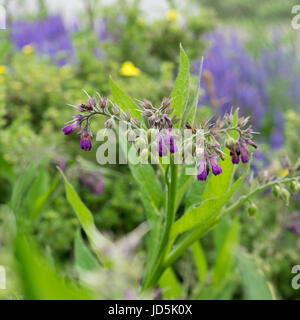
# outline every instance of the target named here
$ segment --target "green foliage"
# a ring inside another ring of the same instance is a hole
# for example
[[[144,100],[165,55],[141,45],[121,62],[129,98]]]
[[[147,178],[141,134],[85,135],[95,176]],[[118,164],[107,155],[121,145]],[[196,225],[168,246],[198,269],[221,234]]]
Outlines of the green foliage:
[[[262,271],[258,269],[255,263],[251,257],[243,252],[239,252],[238,256],[238,266],[240,270],[242,278],[243,290],[244,294],[244,298],[250,300],[273,300],[274,298],[273,294],[270,290],[270,285],[267,284],[267,281]]]
[[[25,299],[32,300],[89,300],[93,299],[92,295],[86,290],[80,287],[68,279],[65,279],[58,275],[56,271],[53,269],[28,240],[25,236],[19,235],[17,238],[15,247],[17,260],[19,264],[18,269],[19,274],[22,285],[24,291]]]
[[[176,80],[172,94],[172,105],[174,108],[174,112],[177,117],[182,119],[183,114],[186,108],[186,106],[189,96],[189,83],[190,79],[189,60],[182,46],[180,46],[180,63],[179,72],[177,76]],[[180,127],[180,123],[179,121],[178,126]]]

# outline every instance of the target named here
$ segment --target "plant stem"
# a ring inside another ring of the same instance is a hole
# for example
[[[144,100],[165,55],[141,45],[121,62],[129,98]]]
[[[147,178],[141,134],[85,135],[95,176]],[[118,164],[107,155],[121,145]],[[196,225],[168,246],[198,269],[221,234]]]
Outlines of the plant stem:
[[[278,179],[259,187],[253,191],[244,196],[240,197],[240,199],[229,207],[224,209],[222,214],[226,214],[234,210],[239,206],[245,202],[252,197],[261,192],[274,186],[278,184],[284,184],[292,181],[296,179],[294,178],[286,178],[282,179]]]
[[[166,268],[173,264],[180,256],[189,246],[209,232],[219,221],[215,221],[205,227],[196,229],[187,234],[174,248],[170,253],[164,262],[163,267]],[[222,212],[222,215],[227,214],[234,210],[245,202],[250,198],[261,192],[278,184],[284,184],[295,180],[295,178],[286,178],[282,179],[278,179],[259,187],[253,191],[244,196],[242,196],[239,200],[229,207],[224,209]]]
[[[157,259],[154,269],[149,279],[145,284],[143,290],[147,289],[147,288],[155,286],[160,277],[162,272],[161,270],[164,259],[168,252],[167,252],[171,229],[175,219],[176,209],[176,197],[178,174],[178,166],[174,162],[174,156],[175,155],[171,154],[170,161],[170,176],[171,180],[167,182],[168,191],[167,206],[167,211],[164,231],[158,252]]]

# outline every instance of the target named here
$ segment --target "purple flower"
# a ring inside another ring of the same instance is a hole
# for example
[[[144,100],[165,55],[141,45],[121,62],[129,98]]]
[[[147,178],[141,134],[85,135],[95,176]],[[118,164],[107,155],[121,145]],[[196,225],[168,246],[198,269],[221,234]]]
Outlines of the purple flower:
[[[168,153],[166,146],[165,141],[162,135],[163,134],[159,134],[158,139],[158,148],[159,156],[162,157],[167,155]]]
[[[171,131],[170,131],[165,135],[164,139],[165,143],[169,149],[171,151],[169,152],[173,154],[178,151],[178,148],[171,133]]]
[[[206,159],[203,162],[202,161],[198,167],[198,173],[197,177],[198,181],[206,181],[207,177],[209,173],[209,165]]]
[[[232,154],[232,163],[235,164],[239,164],[240,159],[238,158],[240,157]]]
[[[67,63],[67,59],[73,56],[74,49],[69,32],[65,28],[63,20],[60,15],[53,15],[41,20],[31,21],[18,21],[12,24],[11,29],[12,30],[11,35],[13,43],[18,50],[22,50],[23,47],[30,44],[34,46],[37,51],[57,60],[59,65],[63,65]]]
[[[246,143],[243,141],[240,142],[240,147],[241,159],[243,163],[247,163],[249,162],[249,158],[248,149]]]
[[[81,138],[80,145],[82,150],[89,151],[92,149],[91,133],[90,132],[87,128],[84,128],[81,134]]]
[[[63,133],[66,135],[68,135],[72,133],[72,132],[80,127],[80,125],[78,121],[77,121],[73,122],[74,123],[68,125],[63,128],[62,129]]]
[[[104,189],[104,185],[102,181],[98,181],[100,182],[97,182],[92,191],[92,193],[100,195],[102,194]]]
[[[216,157],[215,156],[211,156],[210,159],[210,163],[212,167],[212,171],[215,176],[220,174],[222,173],[222,169],[220,165],[219,165]]]

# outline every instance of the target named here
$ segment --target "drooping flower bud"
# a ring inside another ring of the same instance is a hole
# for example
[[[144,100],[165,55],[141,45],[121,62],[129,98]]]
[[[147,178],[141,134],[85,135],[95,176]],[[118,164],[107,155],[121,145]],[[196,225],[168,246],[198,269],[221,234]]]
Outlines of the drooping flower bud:
[[[158,152],[160,157],[166,156],[168,153],[164,139],[162,135],[160,134],[158,137]]]
[[[198,181],[206,181],[207,177],[209,173],[209,165],[207,161],[208,160],[204,160],[198,167],[198,173],[197,177]]]
[[[236,140],[234,138],[230,137],[228,137],[225,142],[225,147],[229,149],[230,150],[234,149],[236,145]]]
[[[93,97],[89,99],[89,101],[88,105],[91,111],[95,109],[97,106],[97,101],[95,97]]]
[[[106,129],[111,129],[114,125],[114,120],[111,118],[107,120],[104,125]]]
[[[249,161],[249,155],[246,143],[243,141],[240,142],[240,147],[241,159],[243,163],[248,163]]]
[[[281,198],[283,199],[286,205],[289,205],[290,196],[290,192],[285,188],[281,188],[280,193]]]
[[[151,117],[153,115],[153,111],[150,109],[144,109],[142,113],[143,116],[146,117]]]
[[[109,102],[107,98],[102,98],[100,95],[99,100],[99,105],[102,110],[104,110],[108,108]]]
[[[297,188],[297,183],[294,179],[290,184],[290,189],[291,187],[292,192],[296,192]]]
[[[212,171],[215,176],[220,174],[222,173],[222,169],[220,165],[219,165],[216,157],[214,156],[210,156],[210,163],[212,167]]]
[[[248,213],[250,216],[254,216],[256,213],[258,209],[256,205],[252,202],[251,202],[247,209]]]
[[[280,186],[279,185],[275,185],[273,188],[273,194],[275,197],[279,197],[280,195]]]
[[[63,128],[62,129],[63,133],[66,135],[68,135],[72,133],[72,132],[80,127],[79,123],[77,121],[73,122],[74,123],[68,125]]]
[[[112,107],[112,113],[115,115],[120,115],[121,110],[119,106],[115,105]]]
[[[161,106],[161,110],[164,111],[170,107],[172,102],[172,100],[168,98],[164,97],[166,98],[163,98]]]
[[[91,133],[90,132],[87,128],[86,126],[82,131],[81,135],[81,139],[80,144],[82,150],[89,151],[92,149]]]

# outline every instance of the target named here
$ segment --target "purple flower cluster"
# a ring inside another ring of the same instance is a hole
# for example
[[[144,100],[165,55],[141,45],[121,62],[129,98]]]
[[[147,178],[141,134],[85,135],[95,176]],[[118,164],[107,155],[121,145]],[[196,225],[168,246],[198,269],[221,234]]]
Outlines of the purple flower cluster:
[[[168,152],[167,147],[172,155],[178,151],[178,148],[174,140],[171,129],[166,129],[168,130],[162,130],[158,135],[158,148],[159,156],[162,157],[167,156]]]
[[[201,85],[205,93],[200,102],[202,104],[208,104],[215,108],[218,113],[223,114],[227,111],[234,105],[238,105],[243,115],[251,112],[256,126],[260,128],[264,128],[270,131],[270,136],[272,148],[279,148],[283,145],[284,139],[284,129],[283,108],[287,106],[292,107],[298,107],[300,104],[300,93],[298,88],[298,84],[300,80],[300,71],[294,69],[293,65],[298,65],[299,62],[295,54],[295,50],[289,50],[281,44],[279,37],[274,40],[273,47],[263,50],[260,56],[256,60],[248,53],[242,41],[239,41],[237,36],[230,37],[226,37],[218,31],[208,36],[211,42],[211,46],[205,57],[203,69],[203,77],[201,81]],[[199,69],[200,62],[196,62],[196,69]]]
[[[54,15],[41,20],[31,21],[18,21],[12,24],[11,29],[11,34],[12,40],[16,48],[20,50],[27,45],[33,45],[37,51],[50,57],[57,60],[60,65],[64,65],[72,57],[74,50],[70,34],[65,27],[62,17],[59,15]]]
[[[206,154],[205,153],[204,161],[198,163],[198,173],[197,177],[199,181],[204,181],[206,180],[210,170],[209,162],[211,166],[213,174],[216,176],[222,173],[222,169],[220,165],[219,165],[216,157],[212,155],[210,156],[209,156]]]

